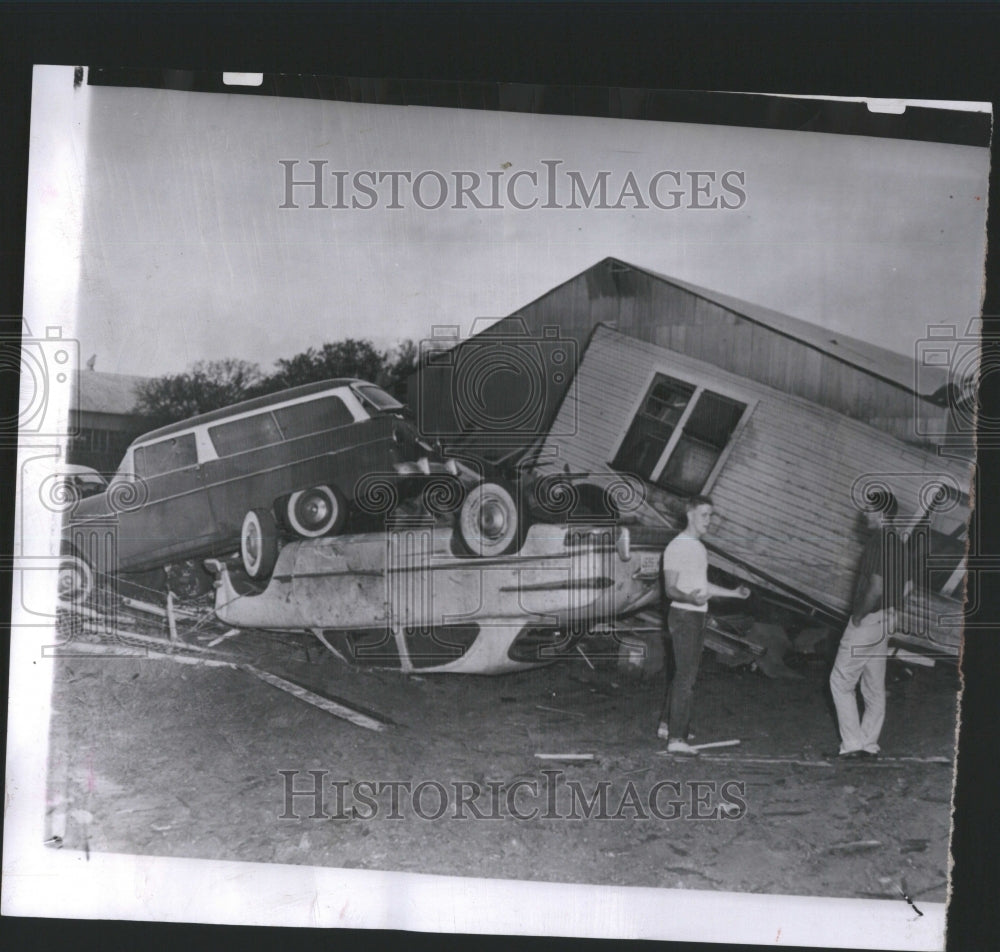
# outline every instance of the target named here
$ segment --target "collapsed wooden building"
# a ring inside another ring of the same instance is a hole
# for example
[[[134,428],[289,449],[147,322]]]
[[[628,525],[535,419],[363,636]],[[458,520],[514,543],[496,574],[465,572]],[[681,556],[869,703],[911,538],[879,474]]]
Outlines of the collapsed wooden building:
[[[863,536],[859,512],[871,487],[892,488],[900,504],[899,530],[912,541],[918,595],[910,600],[896,637],[900,641],[955,654],[960,641],[971,469],[969,440],[961,440],[946,367],[917,367],[914,360],[783,315],[608,258],[423,366],[410,382],[410,398],[424,430],[458,453],[469,451],[498,458],[532,447],[540,466],[607,475],[626,472],[642,479],[646,497],[638,515],[644,523],[678,525],[684,497],[711,492],[719,516],[709,541],[712,564],[821,618],[841,620],[846,614]]]

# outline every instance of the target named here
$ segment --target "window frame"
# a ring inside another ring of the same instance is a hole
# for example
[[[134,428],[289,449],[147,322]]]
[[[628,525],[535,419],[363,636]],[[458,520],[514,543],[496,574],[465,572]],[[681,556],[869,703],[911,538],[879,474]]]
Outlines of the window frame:
[[[332,395],[336,396],[343,402],[355,423],[365,422],[371,418],[362,405],[359,398],[349,386],[341,385],[289,400],[280,400],[268,406],[230,415],[211,423],[202,423],[172,435],[147,442],[144,435],[130,442],[116,474],[123,477],[136,478],[134,453],[140,448],[158,443],[166,439],[192,433],[195,437],[198,457],[197,466],[232,457],[219,457],[209,432],[209,428],[264,413],[272,413],[276,410],[307,403]],[[289,442],[283,435],[281,443]],[[344,426],[353,425],[345,422]],[[280,444],[267,444],[273,446]]]
[[[710,492],[731,452],[759,401],[759,397],[710,376],[671,367],[657,363],[647,375],[630,411],[622,433],[613,446],[609,455],[609,466],[616,471],[613,462],[622,448],[658,377],[664,377],[695,388],[649,476],[639,478],[674,496],[681,496],[678,492],[658,485],[657,481],[666,467],[702,394],[707,391],[743,404],[744,409],[698,494],[706,494]]]
[[[232,458],[243,453],[264,448],[286,442],[285,438],[271,408],[243,414],[211,424],[205,426],[206,432],[216,458],[220,460]],[[268,416],[271,424],[278,435],[278,439],[270,443],[257,443],[244,447],[233,452],[220,452],[219,446],[216,442],[215,431]]]
[[[340,391],[327,391],[308,400],[294,401],[269,408],[272,419],[281,436],[280,442],[285,443],[309,437],[316,434],[352,425],[358,422],[352,408],[347,402]],[[334,426],[326,426],[310,432],[289,436],[286,431],[287,423],[283,425],[279,415],[282,411],[293,410],[328,399],[336,400],[345,411],[349,419]]]
[[[175,473],[195,469],[201,465],[201,460],[198,433],[194,430],[189,430],[168,435],[152,441],[135,446],[131,454],[132,458],[133,473],[145,480],[155,479]],[[152,473],[137,474],[135,455],[139,450],[145,451],[153,447],[157,447],[168,442],[175,442],[191,437],[195,455],[193,461],[180,466]]]

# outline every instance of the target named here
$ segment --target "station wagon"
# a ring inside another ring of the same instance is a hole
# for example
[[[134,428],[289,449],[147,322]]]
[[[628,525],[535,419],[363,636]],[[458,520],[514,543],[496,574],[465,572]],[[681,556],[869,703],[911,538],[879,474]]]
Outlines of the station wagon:
[[[135,573],[178,566],[196,559],[241,551],[243,567],[251,578],[265,578],[273,567],[281,537],[314,538],[338,533],[344,526],[360,481],[371,473],[389,481],[401,498],[419,491],[426,476],[460,473],[454,461],[445,462],[435,450],[420,440],[404,406],[379,387],[360,379],[339,379],[310,384],[244,402],[162,427],[133,441],[107,491],[80,501],[69,514],[63,533],[64,570],[60,573],[60,593],[77,598],[91,586],[93,574]]]

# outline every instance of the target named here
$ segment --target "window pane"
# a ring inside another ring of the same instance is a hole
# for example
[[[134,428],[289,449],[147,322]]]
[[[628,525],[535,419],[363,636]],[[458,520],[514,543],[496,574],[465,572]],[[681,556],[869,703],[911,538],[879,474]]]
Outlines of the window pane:
[[[620,471],[633,473],[643,478],[649,478],[666,445],[669,434],[659,433],[655,428],[645,427],[640,417],[633,424],[612,464],[613,468]]]
[[[725,447],[745,408],[744,404],[709,391],[703,391],[685,427],[685,435],[719,449]]]
[[[211,427],[209,433],[214,446],[220,457],[230,456],[256,448],[271,445],[281,441],[281,434],[271,414],[267,412]]]
[[[136,471],[139,476],[154,476],[197,464],[197,454],[194,434],[190,433],[137,448],[135,452]]]
[[[695,388],[690,385],[669,378],[658,376],[648,396],[641,413],[649,417],[669,424],[672,429],[680,418]]]
[[[657,482],[658,485],[683,495],[696,495],[702,490],[720,455],[721,450],[703,443],[691,439],[685,433],[679,440]]]
[[[694,391],[694,386],[661,375],[657,375],[612,464],[615,469],[626,472],[631,472],[648,479],[651,475]]]
[[[664,488],[684,496],[694,495],[702,491],[746,408],[745,404],[706,390],[701,393],[685,424],[682,434],[656,483]]]
[[[273,411],[285,439],[291,439],[353,423],[353,417],[345,404],[339,397],[331,395],[318,399],[278,409]]]
[[[106,488],[106,484],[102,477],[83,474],[75,476],[76,487],[81,499],[102,493]]]

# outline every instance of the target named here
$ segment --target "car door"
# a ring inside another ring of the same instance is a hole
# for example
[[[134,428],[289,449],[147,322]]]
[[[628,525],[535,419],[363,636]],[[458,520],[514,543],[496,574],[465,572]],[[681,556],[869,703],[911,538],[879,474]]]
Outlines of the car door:
[[[149,568],[181,558],[194,557],[212,548],[215,530],[202,467],[199,461],[195,433],[189,432],[166,437],[134,449],[135,476],[145,484],[146,501],[134,511],[121,513],[119,519],[119,566],[125,570]]]

